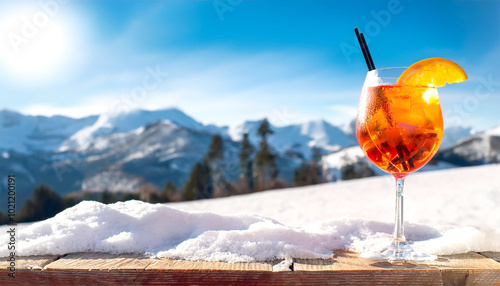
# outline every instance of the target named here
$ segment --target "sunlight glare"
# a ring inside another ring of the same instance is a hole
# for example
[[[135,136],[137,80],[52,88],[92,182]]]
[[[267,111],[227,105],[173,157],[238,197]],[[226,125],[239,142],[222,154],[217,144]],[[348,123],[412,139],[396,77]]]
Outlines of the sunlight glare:
[[[17,9],[8,14],[9,16],[0,21],[0,35],[4,35],[0,40],[0,61],[3,72],[9,76],[27,83],[31,83],[39,81],[44,81],[58,76],[71,55],[72,47],[70,35],[68,31],[68,23],[63,23],[62,18],[57,15],[49,15],[42,10],[32,9]]]

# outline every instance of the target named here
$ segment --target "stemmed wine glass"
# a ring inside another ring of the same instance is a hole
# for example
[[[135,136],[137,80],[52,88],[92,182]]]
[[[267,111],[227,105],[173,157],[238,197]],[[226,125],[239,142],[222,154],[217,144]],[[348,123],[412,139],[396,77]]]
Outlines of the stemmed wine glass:
[[[397,80],[406,68],[384,68],[370,70],[367,74],[362,91],[357,115],[356,134],[358,142],[365,155],[379,168],[393,175],[396,181],[396,211],[394,235],[393,240],[388,248],[380,252],[361,254],[366,258],[394,261],[401,260],[412,260],[419,261],[434,260],[435,256],[421,253],[414,250],[407,242],[404,235],[403,218],[403,192],[405,176],[416,171],[429,162],[439,148],[443,134],[443,119],[438,95],[436,87],[420,85],[398,85]]]

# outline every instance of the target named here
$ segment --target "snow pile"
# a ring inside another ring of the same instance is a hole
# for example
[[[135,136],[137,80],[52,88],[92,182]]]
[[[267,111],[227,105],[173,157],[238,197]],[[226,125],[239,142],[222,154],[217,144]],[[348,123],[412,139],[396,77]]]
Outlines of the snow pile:
[[[361,226],[351,222],[339,222],[339,228],[294,228],[283,225],[273,220],[253,215],[239,215],[223,216],[207,212],[181,211],[159,204],[153,205],[138,201],[121,202],[110,205],[87,201],[59,214],[55,217],[26,227],[20,231],[17,255],[31,255],[60,254],[86,251],[121,253],[127,252],[148,253],[164,257],[198,260],[248,261],[290,257],[328,257],[332,249],[340,248],[350,240],[342,236],[343,233],[350,232]],[[9,252],[5,249],[0,252],[1,256],[7,256]]]
[[[132,201],[106,205],[95,202],[83,202],[49,219],[19,229],[17,255],[61,254],[87,251],[121,253],[125,252],[146,253],[157,256],[181,259],[238,262],[298,258],[330,258],[333,249],[346,248],[358,251],[383,247],[389,243],[393,229],[394,206],[393,179],[385,176],[299,188],[271,191],[236,197],[161,205]],[[500,185],[497,175],[500,171],[500,164],[429,172],[411,175],[407,178],[405,200],[406,237],[413,242],[416,249],[433,254],[448,254],[472,251],[500,251]],[[0,239],[7,241],[6,232],[2,229]],[[8,256],[7,248],[0,250],[0,256]]]

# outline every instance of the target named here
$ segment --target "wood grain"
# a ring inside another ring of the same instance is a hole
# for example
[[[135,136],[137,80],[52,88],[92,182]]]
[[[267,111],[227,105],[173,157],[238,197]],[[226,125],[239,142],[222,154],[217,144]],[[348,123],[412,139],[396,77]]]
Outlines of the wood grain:
[[[143,270],[150,264],[155,262],[155,260],[139,254],[118,254],[96,253],[74,253],[66,256],[45,266],[44,270],[49,271],[71,270],[100,271],[121,270],[119,269],[128,270]]]
[[[20,257],[16,257],[15,262],[15,266],[16,270],[40,270],[44,268],[48,264],[56,260],[60,256],[51,255],[46,256],[42,256]],[[10,261],[6,261],[10,258],[0,258],[0,269],[4,270],[6,271],[10,264]]]
[[[167,259],[159,259],[153,264],[149,265],[146,269],[147,271],[162,270],[202,270],[225,271],[264,271],[271,272],[273,264],[272,262],[239,263],[216,262],[198,261],[190,261]]]

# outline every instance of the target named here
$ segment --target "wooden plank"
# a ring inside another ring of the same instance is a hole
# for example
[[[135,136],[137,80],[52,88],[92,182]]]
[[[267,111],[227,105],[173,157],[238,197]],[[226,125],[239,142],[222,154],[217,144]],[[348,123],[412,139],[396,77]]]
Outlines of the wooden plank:
[[[461,254],[446,256],[440,256],[436,261],[430,262],[409,262],[399,265],[390,264],[389,262],[375,261],[360,258],[358,253],[343,250],[335,252],[335,256],[331,259],[326,260],[318,259],[313,260],[301,259],[294,260],[294,271],[323,271],[356,270],[370,270],[393,269],[411,269],[415,270],[422,269],[491,269],[500,270],[500,264],[480,254],[472,252]]]
[[[336,250],[332,259],[294,259],[294,271],[327,271],[350,270],[378,270],[379,268],[369,265],[374,262],[364,259],[360,258],[358,253],[353,252],[345,250]]]
[[[438,267],[442,273],[444,285],[500,285],[500,263],[497,262],[480,254],[472,252],[467,253],[440,257],[436,261],[428,263],[431,266]]]
[[[368,278],[368,275],[376,273],[381,274],[376,279],[385,283],[396,283],[402,282],[406,280],[410,281],[416,281],[423,284],[434,283],[445,285],[495,285],[500,283],[500,264],[482,255],[473,252],[461,254],[439,257],[439,259],[433,262],[421,263],[406,263],[399,265],[393,265],[387,262],[382,262],[372,261],[360,258],[357,253],[345,251],[337,251],[333,259],[325,260],[295,260],[294,267],[294,271],[307,271],[315,273],[323,271],[329,271],[336,272],[343,277],[349,277],[349,281],[343,281],[339,284],[347,283],[353,285],[361,283],[363,278]],[[355,277],[350,276],[355,273]],[[394,278],[391,282],[390,277]]]
[[[124,256],[126,255],[120,256],[124,258],[123,260],[117,262],[114,266],[110,268],[110,271],[143,271],[150,265],[157,262],[156,261],[156,260],[146,256],[139,254],[131,254]]]
[[[466,284],[464,285],[479,285],[492,286],[496,285],[499,286],[500,284],[500,270],[496,269],[496,270],[489,269],[485,270],[475,269],[471,269],[470,271],[469,269],[469,274],[467,277]]]
[[[360,258],[358,253],[344,250],[338,250],[334,252],[334,258],[325,260],[321,259],[308,260],[300,259],[296,259],[294,263],[294,273],[300,274],[310,278],[314,278],[317,284],[327,283],[329,285],[443,285],[441,274],[438,270],[434,270],[426,265],[407,263],[400,265],[394,265],[388,262],[374,261]]]
[[[40,270],[44,268],[44,266],[56,260],[60,256],[52,255],[48,255],[44,256],[16,257],[15,261],[15,265],[16,271],[23,270]],[[6,261],[10,258],[1,258],[0,263],[0,269],[5,270],[10,266],[10,261]]]
[[[71,270],[80,270],[93,271],[97,270],[101,271],[120,270],[143,270],[150,264],[156,261],[139,254],[119,254],[97,253],[73,253],[75,254],[70,254],[56,261],[45,266],[44,270],[48,271]]]
[[[34,273],[36,272],[21,273],[16,279],[16,285],[33,285],[34,280],[43,285],[114,285],[118,284],[133,285],[140,285],[140,283],[135,283],[136,278],[141,274],[148,265],[155,262],[155,260],[140,254],[123,254],[93,253],[74,253],[63,257],[53,262],[46,265],[42,272]],[[4,282],[0,276],[0,286]]]
[[[202,270],[225,271],[266,271],[271,272],[273,267],[273,262],[263,262],[241,263],[214,262],[202,261],[187,261],[183,260],[163,259],[159,259],[153,264],[149,265],[146,269],[146,271],[180,270]]]
[[[466,253],[446,256],[441,256],[435,261],[427,263],[430,267],[437,267],[441,269],[485,269],[500,270],[500,263],[495,262],[495,261],[475,252]]]
[[[392,264],[388,262],[368,260],[360,257],[358,253],[345,250],[336,250],[332,259],[323,260],[321,259],[296,259],[294,263],[294,271],[342,271],[365,270],[399,269],[411,269],[415,270],[424,269],[431,269],[428,265],[420,263],[413,263],[409,262],[399,265]]]

